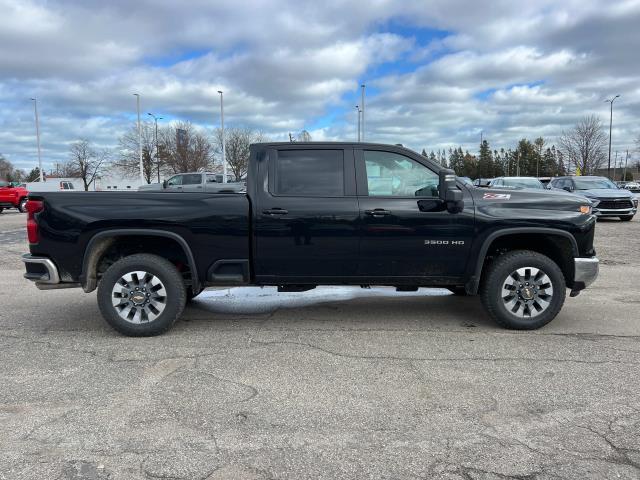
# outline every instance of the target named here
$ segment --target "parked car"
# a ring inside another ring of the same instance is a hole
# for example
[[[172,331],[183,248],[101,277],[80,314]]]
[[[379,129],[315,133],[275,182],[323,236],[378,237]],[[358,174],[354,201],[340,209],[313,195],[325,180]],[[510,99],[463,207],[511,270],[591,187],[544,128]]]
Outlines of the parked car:
[[[25,277],[44,289],[82,287],[86,293],[98,289],[97,300],[102,315],[115,330],[131,336],[157,335],[169,329],[180,315],[187,301],[209,286],[272,285],[285,292],[302,292],[323,285],[389,285],[400,291],[414,291],[421,287],[445,287],[458,294],[480,294],[487,313],[505,328],[535,329],[553,320],[563,305],[568,287],[574,297],[596,279],[599,263],[593,248],[595,220],[588,199],[564,192],[476,189],[456,179],[455,173],[413,151],[398,146],[362,143],[257,143],[250,148],[247,194],[227,195],[203,191],[175,194],[159,191],[142,194],[135,192],[43,193],[29,198],[27,227],[30,253],[22,257],[26,267]]]
[[[492,179],[490,178],[478,178],[473,181],[473,185],[477,187],[488,187]]]
[[[5,209],[13,208],[17,209],[21,212],[25,212],[27,199],[29,193],[25,187],[17,186],[5,181],[0,181],[0,214]]]
[[[527,188],[539,189],[543,190],[545,189],[544,185],[536,178],[532,177],[499,177],[492,180],[489,184],[489,188],[520,188],[518,189]]]
[[[640,183],[635,181],[629,181],[631,182],[626,182],[623,188],[630,191],[635,193],[640,192]]]
[[[472,185],[473,185],[473,181],[468,177],[464,176],[458,176],[457,178],[461,181],[467,184]]]
[[[634,194],[627,190],[618,188],[615,183],[605,177],[595,176],[567,176],[554,178],[549,184],[549,188],[556,189],[561,189],[586,197],[592,201],[594,214],[599,217],[618,217],[623,221],[630,221],[636,213],[638,205],[638,200]]]
[[[190,173],[182,173],[173,176],[159,184],[158,183],[145,185],[141,185],[138,189],[140,191],[175,191],[190,192],[205,191],[213,193],[238,193],[243,191],[247,188],[242,182],[222,183],[223,175],[206,172],[194,172]]]

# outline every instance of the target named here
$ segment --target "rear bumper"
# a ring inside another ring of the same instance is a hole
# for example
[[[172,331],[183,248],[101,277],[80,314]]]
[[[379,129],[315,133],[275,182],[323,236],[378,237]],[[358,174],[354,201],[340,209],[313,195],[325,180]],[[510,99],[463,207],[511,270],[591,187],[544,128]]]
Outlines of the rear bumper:
[[[59,272],[55,264],[51,259],[44,257],[39,257],[28,254],[24,254],[21,259],[25,264],[26,272],[24,278],[35,282],[36,287],[41,290],[59,289],[68,288],[75,288],[80,286],[80,283],[62,282]]]
[[[575,296],[582,290],[586,288],[590,285],[597,279],[599,272],[599,259],[596,257],[592,257],[588,258],[574,258],[575,271],[573,289],[572,287],[571,296]]]
[[[37,284],[60,284],[60,276],[57,268],[53,261],[45,257],[37,257],[30,254],[24,254],[21,259],[25,264],[26,272],[23,277],[36,283]]]

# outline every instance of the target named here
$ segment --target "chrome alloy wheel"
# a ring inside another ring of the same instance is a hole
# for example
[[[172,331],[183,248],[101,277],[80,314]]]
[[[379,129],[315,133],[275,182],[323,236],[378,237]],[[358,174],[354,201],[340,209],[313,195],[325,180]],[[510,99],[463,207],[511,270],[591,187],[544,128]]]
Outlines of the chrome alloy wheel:
[[[166,295],[166,290],[159,278],[152,274],[144,271],[134,271],[125,274],[116,282],[112,290],[112,305],[120,317],[129,323],[138,324],[151,322],[157,318],[165,309],[167,300]]]
[[[550,305],[553,295],[553,288],[550,279],[546,273],[539,269],[534,267],[524,267],[518,269],[510,274],[504,281],[501,295],[505,308],[513,314],[522,318],[532,318],[544,312]]]

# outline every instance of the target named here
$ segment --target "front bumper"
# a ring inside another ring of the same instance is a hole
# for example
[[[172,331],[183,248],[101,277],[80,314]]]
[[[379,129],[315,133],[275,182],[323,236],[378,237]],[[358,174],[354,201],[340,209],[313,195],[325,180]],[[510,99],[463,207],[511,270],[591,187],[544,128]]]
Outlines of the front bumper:
[[[616,216],[624,216],[635,215],[637,211],[637,208],[612,209],[603,209],[593,208],[593,212],[597,217]]]
[[[586,288],[590,285],[597,279],[599,272],[599,259],[596,257],[591,257],[587,258],[574,258],[575,271],[573,287],[571,292],[571,296],[575,296],[582,290]]]

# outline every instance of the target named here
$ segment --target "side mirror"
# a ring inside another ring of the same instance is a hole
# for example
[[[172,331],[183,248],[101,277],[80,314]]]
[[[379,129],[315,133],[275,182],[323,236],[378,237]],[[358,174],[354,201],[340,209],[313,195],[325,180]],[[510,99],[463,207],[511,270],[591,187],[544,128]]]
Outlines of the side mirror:
[[[168,188],[168,184],[167,180],[163,180],[162,184],[162,188],[164,189]]]
[[[439,174],[439,196],[441,200],[445,202],[447,211],[451,213],[458,213],[462,211],[464,207],[463,195],[462,191],[458,189],[456,182],[456,176],[454,171],[449,169],[442,169]]]
[[[574,189],[570,186],[566,186],[562,187],[562,189],[568,192],[572,192],[573,190]]]

